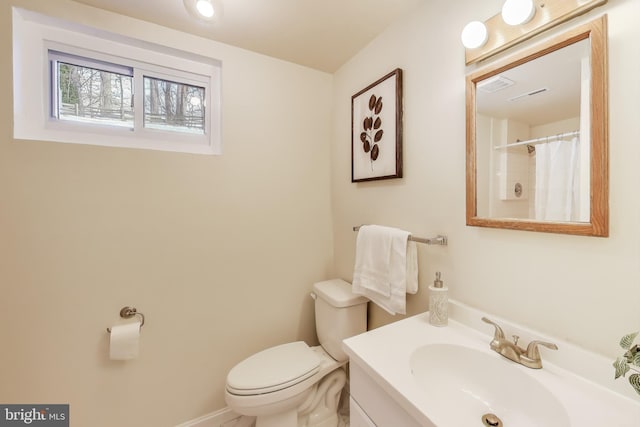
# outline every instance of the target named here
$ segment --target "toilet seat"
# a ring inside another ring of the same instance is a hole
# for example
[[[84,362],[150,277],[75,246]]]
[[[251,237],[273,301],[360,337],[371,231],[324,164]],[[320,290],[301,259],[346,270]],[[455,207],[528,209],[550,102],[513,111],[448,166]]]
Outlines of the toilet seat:
[[[322,359],[320,355],[314,351],[302,341],[298,341],[277,346],[259,352],[251,356],[232,368],[227,377],[227,391],[232,394],[242,396],[250,396],[271,393],[291,387],[314,376],[320,369]]]

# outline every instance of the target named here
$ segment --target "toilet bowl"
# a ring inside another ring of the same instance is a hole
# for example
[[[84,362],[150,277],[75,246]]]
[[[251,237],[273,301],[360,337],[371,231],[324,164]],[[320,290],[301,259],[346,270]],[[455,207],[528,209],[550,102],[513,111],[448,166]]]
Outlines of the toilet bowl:
[[[346,381],[345,366],[348,360],[341,348],[341,340],[366,331],[366,299],[352,294],[350,285],[342,280],[331,280],[314,284],[312,296],[315,300],[316,327],[321,346],[310,347],[302,341],[283,344],[258,352],[236,365],[228,372],[225,396],[228,406],[237,413],[256,417],[256,427],[338,427],[337,409],[341,391]]]
[[[257,417],[256,427],[287,426],[297,426],[298,407],[310,406],[309,402],[317,396],[318,383],[329,373],[345,365],[347,362],[339,362],[330,357],[321,347],[310,347],[300,341],[278,346],[259,352],[237,365],[229,372],[225,397],[228,405],[238,413]],[[343,380],[340,389],[345,385]],[[292,420],[287,424],[286,419]]]

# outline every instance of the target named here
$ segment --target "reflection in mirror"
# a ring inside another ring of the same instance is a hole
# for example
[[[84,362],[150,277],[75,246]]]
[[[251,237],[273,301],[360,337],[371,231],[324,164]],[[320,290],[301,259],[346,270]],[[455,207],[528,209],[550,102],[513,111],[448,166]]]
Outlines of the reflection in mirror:
[[[541,220],[589,222],[589,58],[589,40],[582,40],[539,58],[478,82],[476,86],[476,145],[478,152],[483,152],[487,159],[477,171],[477,193],[487,195],[479,199],[477,210],[479,216],[494,218],[504,217]],[[584,137],[580,136],[584,128]]]
[[[606,16],[560,36],[531,52],[526,52],[512,61],[467,77],[467,224],[471,225],[602,236],[608,235],[606,72],[605,40]]]

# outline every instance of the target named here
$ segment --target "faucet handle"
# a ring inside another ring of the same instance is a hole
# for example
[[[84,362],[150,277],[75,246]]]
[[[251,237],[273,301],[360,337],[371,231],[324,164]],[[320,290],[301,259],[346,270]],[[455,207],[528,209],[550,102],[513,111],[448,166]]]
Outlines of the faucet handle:
[[[503,331],[500,326],[496,323],[485,317],[482,317],[481,320],[489,324],[493,325],[495,329],[494,333],[494,337],[490,344],[491,349],[498,352],[501,344],[505,339],[505,336]]]
[[[550,349],[557,350],[558,348],[556,344],[535,340],[529,343],[526,350],[526,357],[532,360],[540,360],[540,355],[539,351],[538,346],[544,346]]]
[[[494,338],[495,339],[504,339],[505,337],[504,333],[500,326],[496,323],[485,317],[483,317],[480,319],[486,323],[493,325],[495,327]]]

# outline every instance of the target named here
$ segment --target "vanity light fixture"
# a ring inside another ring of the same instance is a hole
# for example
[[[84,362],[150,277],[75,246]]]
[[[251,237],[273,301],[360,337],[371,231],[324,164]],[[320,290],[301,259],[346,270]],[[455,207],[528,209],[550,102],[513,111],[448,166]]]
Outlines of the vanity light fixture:
[[[467,24],[464,28],[461,35],[462,42],[466,49],[473,49],[478,48],[486,44],[488,37],[488,32],[485,24],[479,21],[472,21]]]
[[[609,0],[504,0],[502,11],[482,22],[469,22],[462,32],[462,42],[465,48],[465,64],[469,65],[486,59],[538,34],[606,3]],[[210,0],[215,2],[220,0]]]
[[[502,18],[506,24],[513,26],[521,25],[530,21],[534,16],[536,12],[535,6],[533,0],[506,0],[502,8]]]

